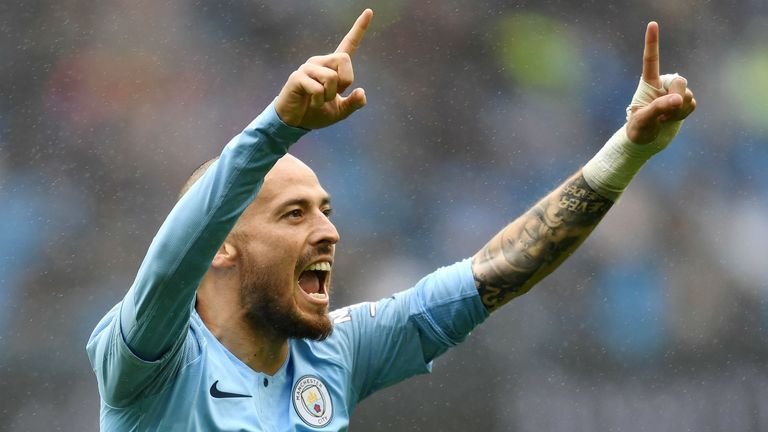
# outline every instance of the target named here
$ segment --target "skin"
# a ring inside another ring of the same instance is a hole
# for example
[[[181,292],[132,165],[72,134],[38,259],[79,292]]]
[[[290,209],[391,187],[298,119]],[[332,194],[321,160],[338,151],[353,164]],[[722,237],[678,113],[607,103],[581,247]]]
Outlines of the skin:
[[[532,208],[502,230],[474,255],[472,266],[475,281],[483,303],[489,311],[494,311],[511,300],[529,291],[533,286],[559,266],[588,236],[613,205],[612,201],[598,194],[590,188],[579,171],[540,201]],[[646,107],[635,109],[627,125],[627,134],[630,140],[638,144],[648,144],[657,137],[664,123],[684,119],[693,112],[696,106],[696,101],[684,78],[678,78],[672,82],[667,94],[656,99]],[[642,79],[657,88],[661,87],[659,57],[659,29],[657,23],[652,22],[647,25],[643,58]]]
[[[671,121],[683,120],[696,109],[696,101],[691,90],[687,88],[687,81],[683,78],[678,78],[672,82],[667,95],[659,97],[647,106],[641,109],[634,108],[633,113],[627,125],[627,134],[631,141],[638,144],[647,144],[654,140],[658,134],[663,123]],[[660,88],[662,84],[660,77],[659,28],[657,22],[650,22],[647,27],[643,57],[642,79],[653,87]]]
[[[346,97],[341,95],[352,83],[355,78],[350,58],[357,50],[370,23],[373,16],[372,10],[366,9],[358,18],[351,29],[338,46],[333,54],[312,57],[297,70],[293,72],[279,94],[275,107],[280,118],[288,125],[311,129],[326,127],[346,118],[352,113],[366,104],[365,91],[361,88],[356,88]]]

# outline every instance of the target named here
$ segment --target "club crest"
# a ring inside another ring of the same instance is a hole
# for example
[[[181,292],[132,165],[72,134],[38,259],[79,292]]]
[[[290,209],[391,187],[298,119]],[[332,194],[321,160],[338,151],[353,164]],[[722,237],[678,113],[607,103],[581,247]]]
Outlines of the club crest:
[[[326,425],[331,421],[333,413],[333,407],[330,395],[324,383],[317,377],[310,375],[305,375],[298,379],[293,388],[292,395],[294,409],[302,420],[311,427],[322,427]]]

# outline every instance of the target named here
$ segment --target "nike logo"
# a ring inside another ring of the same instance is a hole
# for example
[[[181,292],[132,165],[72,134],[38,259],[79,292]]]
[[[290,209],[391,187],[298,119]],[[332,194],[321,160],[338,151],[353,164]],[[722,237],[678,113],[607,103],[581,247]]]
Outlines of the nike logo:
[[[221,391],[217,387],[218,380],[211,385],[210,390],[210,395],[215,398],[239,398],[243,397],[248,398],[253,397],[250,395],[233,393]]]

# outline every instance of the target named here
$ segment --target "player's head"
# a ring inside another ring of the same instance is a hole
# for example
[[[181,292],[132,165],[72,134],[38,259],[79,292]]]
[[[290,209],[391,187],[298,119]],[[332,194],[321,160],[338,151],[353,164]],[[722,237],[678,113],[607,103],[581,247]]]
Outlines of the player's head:
[[[322,339],[328,336],[332,330],[328,309],[335,244],[339,239],[338,232],[329,219],[331,208],[329,195],[320,185],[315,173],[300,160],[287,154],[278,161],[266,176],[258,194],[240,218],[214,260],[211,269],[238,274],[240,292],[239,299],[245,319],[252,325],[284,337]],[[209,168],[210,163],[197,171]]]

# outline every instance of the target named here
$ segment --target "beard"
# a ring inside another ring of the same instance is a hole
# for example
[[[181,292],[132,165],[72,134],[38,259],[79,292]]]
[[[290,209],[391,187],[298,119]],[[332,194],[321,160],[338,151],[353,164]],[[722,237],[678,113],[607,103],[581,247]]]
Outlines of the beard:
[[[321,341],[327,338],[334,330],[328,314],[303,313],[294,302],[286,301],[283,284],[275,274],[269,271],[258,271],[256,263],[252,256],[246,252],[241,255],[242,259],[242,269],[240,273],[241,297],[241,305],[246,312],[245,316],[249,323],[256,328],[269,330],[280,336],[287,338],[306,339]],[[291,290],[300,288],[291,285]],[[261,268],[270,269],[269,265]],[[293,292],[289,298],[293,299]]]

